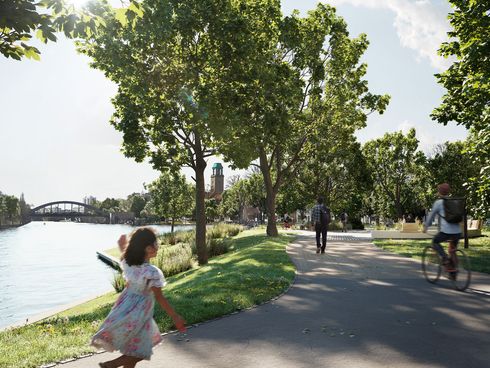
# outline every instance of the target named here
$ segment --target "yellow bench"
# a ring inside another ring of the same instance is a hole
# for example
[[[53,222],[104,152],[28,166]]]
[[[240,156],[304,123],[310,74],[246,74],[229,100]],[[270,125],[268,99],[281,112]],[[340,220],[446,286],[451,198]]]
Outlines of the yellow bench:
[[[420,231],[419,228],[419,224],[417,223],[402,223],[402,227],[400,232],[411,233],[416,233]]]

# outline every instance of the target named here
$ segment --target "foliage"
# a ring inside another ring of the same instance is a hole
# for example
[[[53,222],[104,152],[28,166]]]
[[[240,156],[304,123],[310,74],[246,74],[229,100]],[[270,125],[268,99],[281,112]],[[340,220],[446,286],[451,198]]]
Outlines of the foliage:
[[[193,198],[195,193],[193,186],[187,183],[185,177],[182,173],[176,172],[172,173],[165,171],[155,181],[148,185],[150,197],[150,204],[153,213],[159,216],[172,219],[172,227],[171,232],[173,232],[175,220],[192,214],[193,210]]]
[[[445,72],[436,75],[438,82],[446,89],[446,93],[443,97],[441,105],[433,111],[432,118],[445,125],[453,120],[471,130],[471,137],[467,151],[476,166],[481,168],[477,174],[468,178],[467,187],[474,199],[473,208],[477,215],[484,218],[490,214],[490,57],[490,41],[490,3],[486,1],[475,1],[449,0],[455,10],[448,15],[452,29],[448,34],[450,41],[442,43],[439,53],[445,57],[455,57],[453,64]]]
[[[228,238],[207,238],[207,243],[206,241],[209,256],[212,257],[218,256],[227,253],[229,250],[230,242]]]
[[[29,211],[29,207],[26,205],[22,194],[21,198],[23,202],[20,201],[20,199],[12,195],[2,194],[4,193],[0,192],[0,225],[14,225],[23,223],[25,211]]]
[[[404,214],[408,212],[416,214],[429,206],[431,201],[430,192],[430,175],[426,169],[426,159],[424,154],[418,150],[418,142],[415,129],[411,129],[405,136],[402,132],[387,133],[382,137],[368,142],[364,145],[363,150],[369,169],[373,173],[374,190],[370,199],[374,213],[398,219],[402,218]]]
[[[148,157],[154,168],[160,171],[187,166],[194,170],[196,183],[196,241],[201,265],[207,262],[205,251],[205,233],[204,170],[206,166],[206,158],[215,154],[217,147],[227,160],[239,167],[247,167],[252,157],[250,145],[245,139],[236,144],[239,138],[232,130],[244,124],[241,100],[229,100],[236,90],[248,84],[235,62],[251,52],[248,35],[239,31],[242,26],[254,20],[246,18],[256,13],[245,12],[240,1],[209,0],[196,2],[179,2],[167,0],[147,0],[141,4],[142,16],[131,23],[120,22],[110,7],[102,7],[97,14],[105,20],[106,26],[80,44],[78,49],[93,59],[93,67],[102,70],[119,88],[113,101],[115,112],[112,119],[113,126],[124,134],[123,152],[139,162]]]
[[[219,214],[218,202],[214,199],[213,198],[209,199],[205,199],[205,210],[207,222],[213,222],[218,218]]]
[[[335,14],[335,9],[327,5],[319,4],[303,18],[296,11],[290,16],[282,17],[279,1],[264,1],[255,2],[253,23],[247,31],[247,36],[253,49],[244,60],[233,60],[237,68],[243,68],[242,73],[249,76],[254,82],[236,91],[229,98],[240,99],[248,117],[237,133],[242,141],[252,142],[265,185],[268,222],[267,234],[278,235],[275,221],[276,197],[285,181],[293,175],[307,157],[313,154],[316,140],[322,137],[325,129],[335,122],[343,129],[353,130],[365,126],[366,114],[373,111],[383,111],[390,99],[386,96],[377,96],[368,92],[367,83],[363,78],[367,65],[358,63],[368,43],[364,34],[356,39],[349,39],[346,23]]]
[[[126,283],[122,274],[120,271],[116,271],[115,273],[114,271],[113,279],[111,283],[115,291],[115,292],[119,293],[123,291]]]
[[[237,179],[231,186],[225,190],[223,194],[223,198],[220,204],[219,209],[220,214],[224,217],[228,217],[233,220],[240,222],[242,222],[242,216],[243,210],[248,203],[249,194],[247,188],[247,183],[245,179]]]
[[[121,211],[121,201],[123,200],[111,198],[106,198],[99,204],[100,209],[106,210],[112,212],[117,212]]]
[[[62,0],[0,0],[0,53],[6,57],[20,60],[24,57],[40,61],[40,51],[35,47],[28,44],[32,37],[32,33],[36,32],[36,37],[45,43],[57,40],[55,32],[63,32],[66,37],[75,38],[88,36],[94,33],[97,27],[104,25],[102,21],[85,10],[76,10],[73,5],[68,5]]]
[[[186,271],[192,268],[194,263],[190,244],[178,243],[178,244],[160,247],[157,257],[151,262],[162,270],[163,274],[167,277]]]
[[[451,192],[454,196],[467,198],[467,207],[471,215],[476,215],[481,204],[481,198],[477,195],[478,189],[471,190],[472,178],[478,177],[484,163],[472,158],[468,152],[468,148],[472,143],[473,139],[471,133],[466,141],[448,142],[444,144],[437,146],[432,156],[428,160],[428,168],[433,177],[432,186],[434,189],[437,184],[445,182],[449,183],[451,188]]]
[[[147,201],[144,195],[137,193],[132,193],[134,194],[130,194],[127,198],[127,201],[129,205],[129,211],[133,212],[137,218],[141,217],[141,213],[145,207]]]

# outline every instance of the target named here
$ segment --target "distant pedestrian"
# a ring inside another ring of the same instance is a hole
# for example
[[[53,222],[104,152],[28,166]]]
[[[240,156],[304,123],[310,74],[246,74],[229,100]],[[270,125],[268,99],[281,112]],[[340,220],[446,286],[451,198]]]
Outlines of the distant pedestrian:
[[[345,211],[340,214],[340,220],[342,224],[342,232],[347,232],[348,216],[347,212]]]
[[[331,218],[330,214],[330,210],[324,205],[324,198],[320,196],[317,200],[317,204],[313,207],[311,216],[312,222],[315,228],[316,234],[316,242],[317,248],[316,253],[325,253],[327,238],[327,231],[329,222]],[[320,241],[320,235],[321,237],[321,244]]]
[[[102,348],[108,351],[120,351],[123,355],[113,360],[98,364],[102,368],[114,368],[118,367],[133,368],[140,360],[149,360],[152,354],[152,348],[162,341],[160,332],[153,318],[154,302],[155,299],[173,320],[178,330],[182,332],[186,330],[184,320],[174,310],[162,293],[161,289],[166,283],[161,270],[154,266],[149,264],[149,260],[157,255],[158,247],[157,239],[154,231],[149,228],[141,228],[134,231],[131,235],[128,244],[125,234],[121,236],[118,242],[119,246],[123,251],[122,262],[123,275],[126,281],[126,286],[107,317],[98,331],[92,338],[92,345],[98,348]]]

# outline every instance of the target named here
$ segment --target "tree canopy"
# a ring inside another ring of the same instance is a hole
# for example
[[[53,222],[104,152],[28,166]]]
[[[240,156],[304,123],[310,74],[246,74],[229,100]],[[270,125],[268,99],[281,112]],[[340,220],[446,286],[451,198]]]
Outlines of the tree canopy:
[[[453,121],[464,126],[469,129],[471,138],[467,153],[481,170],[475,175],[468,178],[467,185],[472,196],[478,200],[474,203],[476,213],[483,217],[490,215],[490,56],[490,2],[484,1],[449,0],[455,10],[449,16],[449,20],[453,29],[448,33],[449,41],[443,43],[439,51],[442,56],[457,58],[447,71],[436,75],[438,82],[446,89],[446,93],[443,97],[441,105],[432,112],[432,118],[445,125]]]
[[[426,169],[426,156],[419,150],[415,129],[411,129],[405,136],[402,132],[387,133],[382,137],[368,142],[364,145],[363,150],[369,168],[373,176],[374,190],[371,197],[372,206],[377,214],[401,219],[406,212],[413,212],[417,209],[426,209],[428,202],[427,196],[430,191],[430,173]]]
[[[253,143],[265,184],[268,222],[267,234],[277,236],[277,228],[275,223],[276,197],[287,178],[294,176],[307,157],[315,155],[319,141],[326,138],[326,131],[333,125],[346,132],[352,132],[365,126],[367,114],[376,111],[382,113],[388,104],[389,97],[371,94],[364,79],[367,65],[360,63],[360,59],[369,44],[364,34],[354,39],[350,39],[345,21],[337,16],[333,7],[321,3],[303,18],[297,11],[290,16],[282,17],[279,1],[269,1],[272,10],[265,17],[257,18],[257,22],[267,23],[258,27],[262,31],[249,36],[260,40],[255,43],[257,48],[247,64],[254,67],[255,81],[248,87],[254,90],[250,93],[245,92],[240,96],[249,115],[248,122],[239,133],[248,141]]]
[[[9,58],[20,60],[24,57],[31,59],[40,60],[40,50],[29,44],[32,38],[32,33],[44,43],[57,41],[56,32],[63,32],[66,37],[75,38],[90,36],[103,22],[99,17],[82,10],[78,10],[72,5],[67,5],[64,0],[0,0],[0,53]]]

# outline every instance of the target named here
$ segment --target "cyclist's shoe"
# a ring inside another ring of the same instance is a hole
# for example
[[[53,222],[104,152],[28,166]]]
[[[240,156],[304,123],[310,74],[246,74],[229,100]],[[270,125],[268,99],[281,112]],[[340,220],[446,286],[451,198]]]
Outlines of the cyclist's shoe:
[[[452,281],[456,281],[457,276],[458,272],[455,270],[448,272],[448,278]]]

